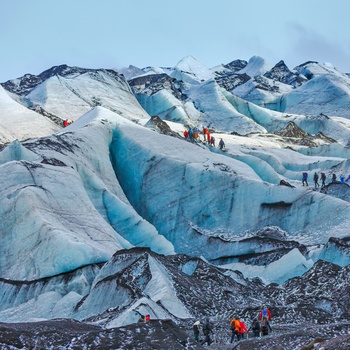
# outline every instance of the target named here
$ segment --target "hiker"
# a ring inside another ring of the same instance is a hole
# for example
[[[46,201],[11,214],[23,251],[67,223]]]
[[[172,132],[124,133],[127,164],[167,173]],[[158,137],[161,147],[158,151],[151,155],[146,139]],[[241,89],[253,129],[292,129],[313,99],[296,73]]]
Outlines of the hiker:
[[[69,125],[68,120],[69,119],[65,119],[63,122],[63,127],[67,127]]]
[[[253,337],[256,338],[260,336],[261,326],[260,328],[260,323],[257,317],[256,316],[253,320],[251,327],[251,328],[253,332]]]
[[[272,315],[269,309],[265,306],[264,305],[262,309],[259,313],[259,318],[261,321],[263,317],[268,317],[266,318],[270,321],[272,319]]]
[[[215,138],[212,136],[211,135],[210,144],[211,145],[214,147],[215,147]]]
[[[151,319],[149,314],[146,314],[145,318],[145,322],[149,322]]]
[[[306,185],[307,186],[308,186],[307,177],[308,179],[308,174],[307,172],[303,172],[302,177],[302,185],[304,186],[305,183]]]
[[[194,341],[199,342],[200,325],[200,321],[196,321],[193,326]]]
[[[199,137],[198,129],[196,126],[193,130],[193,138],[196,143],[197,141],[197,140]]]
[[[222,138],[221,137],[219,143],[219,147],[222,151],[225,146],[225,144]]]
[[[191,127],[189,130],[189,138],[192,143],[193,140],[193,131]]]
[[[203,341],[202,339],[201,345],[205,344],[206,342],[209,346],[212,342],[210,337],[210,333],[212,333],[212,327],[210,323],[209,318],[206,318],[206,321],[203,327],[203,333],[205,337]]]
[[[234,316],[230,323],[230,328],[232,332],[230,343],[232,344],[235,336],[237,337],[237,341],[239,341],[241,336],[240,332],[239,331],[241,327],[241,325],[239,319],[235,317]]]
[[[140,316],[138,320],[138,322],[144,322],[145,320],[145,316],[138,311],[139,310],[134,309],[133,311],[136,313]]]
[[[325,184],[326,176],[324,172],[319,173],[321,174],[321,188],[325,187]]]
[[[332,182],[335,183],[336,181],[336,175],[334,172],[332,175]]]
[[[340,177],[340,182],[343,184],[345,184],[345,178],[344,174],[341,174]]]
[[[239,323],[240,321],[240,327],[238,331],[240,334],[240,339],[245,339],[245,334],[248,334],[248,330],[245,324],[244,320],[240,320]]]
[[[313,180],[314,179],[315,188],[318,187],[319,187],[318,179],[319,177],[316,171],[314,174]]]
[[[183,131],[185,132],[183,134],[185,139],[187,140],[189,136],[189,133],[187,129]]]
[[[207,127],[203,127],[203,129],[204,141],[208,140],[207,139],[208,129]]]
[[[261,335],[264,336],[269,334],[269,331],[272,331],[272,329],[271,327],[267,316],[263,316],[260,322],[261,331]]]

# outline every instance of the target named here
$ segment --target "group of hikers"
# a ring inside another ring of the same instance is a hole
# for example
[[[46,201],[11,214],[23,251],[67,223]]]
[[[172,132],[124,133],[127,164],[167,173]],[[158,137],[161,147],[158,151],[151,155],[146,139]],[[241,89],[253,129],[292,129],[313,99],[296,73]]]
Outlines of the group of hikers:
[[[248,338],[249,331],[251,330],[254,338],[268,335],[272,329],[270,323],[272,316],[270,310],[264,306],[259,313],[253,320],[249,329],[248,330],[245,321],[234,316],[230,323],[230,329],[232,333],[230,340],[231,345],[235,341],[243,340]],[[201,324],[200,321],[196,321],[193,325],[193,334],[195,341],[202,345],[206,344],[210,345],[213,341],[211,337],[213,333],[213,328],[208,317],[206,320],[203,325],[202,330],[204,337],[201,341],[199,337],[200,335],[200,328]]]
[[[198,127],[190,127],[187,129],[185,129],[183,134],[185,139],[193,142],[197,142],[201,141],[200,137],[200,133],[203,135],[204,143],[209,143],[207,144],[215,147],[215,138],[210,133],[209,127],[202,126],[202,130],[201,133]],[[325,172],[319,172],[321,173],[314,172],[313,179],[315,188],[320,187],[325,189],[327,176],[326,176]],[[339,178],[339,181],[337,179],[337,175],[333,172],[331,179],[331,183],[341,182],[340,183],[344,184],[350,180],[350,175],[345,179],[344,172],[342,168]],[[302,186],[309,186],[308,181],[309,176],[308,172],[302,172]],[[221,137],[218,145],[221,150],[225,150],[225,143]],[[320,179],[321,185],[319,182]]]
[[[315,188],[319,187],[324,188],[326,185],[326,175],[324,172],[320,172],[320,176],[317,172],[314,172],[313,179]],[[308,186],[308,173],[303,171],[302,176],[302,186]],[[345,177],[343,169],[342,169],[340,173],[340,183],[345,184],[345,182],[349,181],[350,179],[350,174],[346,180]],[[331,179],[331,183],[337,183],[337,175],[333,172]],[[319,178],[321,181],[321,186],[319,183]]]
[[[66,127],[74,122],[73,120],[69,120],[68,118],[64,120],[63,121],[63,127]]]
[[[201,141],[200,136],[200,132],[198,127],[190,127],[189,129],[185,129],[183,134],[185,139],[193,142],[197,142]],[[315,188],[320,187],[321,189],[325,188],[327,176],[324,172],[317,173],[315,170],[313,177],[314,184]],[[207,144],[215,147],[215,138],[210,133],[209,127],[202,126],[202,130],[201,133],[204,139],[204,143],[209,143]],[[339,181],[337,179],[337,175],[333,172],[331,179],[331,183],[335,183],[339,182],[344,184],[350,180],[350,175],[345,179],[344,172],[342,168],[339,178]],[[308,181],[309,176],[308,172],[302,172],[302,186],[309,186]],[[219,143],[219,148],[224,151],[225,147],[225,143],[221,137]],[[321,185],[319,182],[320,179]]]
[[[134,309],[133,311],[139,315],[140,316],[138,320],[138,322],[149,322],[151,319],[149,314],[144,315],[142,314],[138,311]]]
[[[199,136],[200,132],[198,128],[196,127],[191,127],[187,130],[186,128],[183,134],[185,139],[190,141],[193,142],[197,142],[201,141]],[[204,143],[208,143],[208,145],[215,147],[215,137],[210,134],[210,131],[208,127],[202,127],[202,132],[204,140]],[[225,144],[222,138],[220,138],[219,145],[218,145],[221,150],[225,149]]]

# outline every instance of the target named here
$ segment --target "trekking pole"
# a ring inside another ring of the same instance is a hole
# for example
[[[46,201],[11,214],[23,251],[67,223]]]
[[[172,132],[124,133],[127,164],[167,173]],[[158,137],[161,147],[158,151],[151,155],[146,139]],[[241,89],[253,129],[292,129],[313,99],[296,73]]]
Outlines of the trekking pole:
[[[240,344],[241,346],[240,342],[238,342],[233,346],[232,350],[236,349]]]

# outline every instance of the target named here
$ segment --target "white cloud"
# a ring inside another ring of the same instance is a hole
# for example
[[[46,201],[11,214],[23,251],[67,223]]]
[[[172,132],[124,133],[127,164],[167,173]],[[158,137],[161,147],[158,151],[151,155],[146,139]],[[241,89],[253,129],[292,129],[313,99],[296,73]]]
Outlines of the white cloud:
[[[343,42],[331,37],[325,35],[311,28],[295,22],[288,23],[288,29],[291,37],[289,55],[289,60],[295,62],[298,57],[299,61],[301,57],[304,61],[313,60],[323,63],[324,62],[330,62],[339,69],[345,71],[349,71],[348,65],[349,63],[350,46]],[[296,64],[304,63],[302,61]]]

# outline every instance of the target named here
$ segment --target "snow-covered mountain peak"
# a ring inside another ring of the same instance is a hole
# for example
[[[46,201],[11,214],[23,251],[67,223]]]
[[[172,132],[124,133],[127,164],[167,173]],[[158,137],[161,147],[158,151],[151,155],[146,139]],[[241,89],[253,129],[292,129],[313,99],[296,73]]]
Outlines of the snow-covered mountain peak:
[[[143,73],[145,72],[141,69],[135,66],[131,65],[128,65],[130,66],[126,68],[122,68],[118,70],[119,73],[124,75],[125,79],[128,80],[129,80],[137,76],[145,74]]]
[[[311,79],[320,75],[329,74],[335,75],[340,76],[338,75],[343,75],[345,74],[337,70],[337,69],[333,64],[329,63],[321,63],[313,61],[308,61],[303,64],[296,67],[295,68],[297,71],[305,76],[309,79]]]
[[[212,79],[212,75],[210,69],[208,68],[192,56],[187,56],[180,60],[175,67],[174,72],[170,75],[178,80],[182,80],[188,83],[195,84],[199,84],[197,83],[203,82],[209,79]]]
[[[247,65],[242,69],[236,72],[243,75],[244,73],[253,78],[254,77],[258,75],[262,75],[264,74],[272,68],[270,64],[263,58],[259,56],[254,56],[249,59],[249,60]]]
[[[300,86],[301,84],[307,80],[304,76],[296,71],[293,72],[289,70],[289,69],[286,65],[282,59],[281,61],[276,64],[271,70],[267,71],[264,75],[266,77],[286,84],[291,85],[294,87]]]
[[[5,88],[10,91],[19,95],[23,96],[27,94],[37,86],[53,76],[59,76],[69,78],[73,78],[80,75],[90,72],[108,71],[110,75],[111,74],[118,75],[115,71],[111,70],[99,69],[91,69],[76,67],[72,67],[65,65],[54,66],[38,75],[26,74],[23,77],[11,80],[1,84]]]
[[[248,62],[244,60],[238,59],[233,61],[232,61],[229,63],[224,65],[225,68],[230,69],[230,70],[235,72],[239,71],[243,69],[247,66]]]
[[[14,84],[10,81],[4,84],[4,87],[20,95],[22,104],[31,109],[40,111],[41,114],[52,120],[61,127],[64,119],[71,121],[75,121],[92,109],[97,106],[102,106],[111,110],[119,114],[130,115],[130,110],[133,109],[133,120],[138,119],[141,123],[145,123],[150,118],[145,111],[140,107],[131,91],[129,86],[123,77],[113,70],[99,69],[89,69],[73,67],[64,66],[54,67],[40,74],[37,79],[33,84],[23,84],[21,79]],[[66,102],[61,104],[62,99]],[[60,99],[56,98],[60,95]]]

